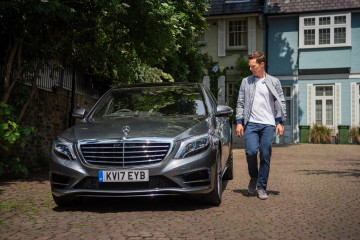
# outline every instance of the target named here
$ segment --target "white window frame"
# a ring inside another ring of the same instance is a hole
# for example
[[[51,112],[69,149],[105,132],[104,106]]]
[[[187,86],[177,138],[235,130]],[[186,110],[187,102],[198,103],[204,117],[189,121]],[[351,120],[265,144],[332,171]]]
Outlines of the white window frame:
[[[249,22],[248,18],[239,18],[235,19],[231,19],[227,20],[226,29],[226,35],[227,39],[226,40],[226,48],[229,50],[246,50],[248,47],[249,26]],[[244,45],[234,46],[230,46],[230,22],[232,22],[233,21],[246,21],[246,35],[244,39],[245,43]]]
[[[325,126],[329,127],[333,127],[336,125],[335,120],[335,95],[335,85],[330,85],[313,85],[313,103],[313,123],[316,124],[317,124],[316,117],[316,100],[322,100],[322,125]],[[332,100],[332,125],[327,125],[326,122],[326,100]],[[332,87],[332,96],[316,96],[316,87]]]
[[[312,14],[300,15],[299,20],[299,48],[317,48],[338,47],[351,46],[351,13],[347,12],[345,13],[339,13],[317,14]],[[334,44],[334,29],[340,27],[346,27],[346,39],[345,43],[340,43]],[[330,28],[330,44],[319,44],[319,29],[323,29],[325,28]],[[304,34],[304,30],[312,30],[313,28],[315,31],[315,45],[305,45],[304,42],[305,37]],[[315,26],[304,26],[304,18],[315,18]],[[346,24],[335,24],[334,19],[339,16],[346,16]],[[330,17],[330,25],[319,25],[319,19],[323,17]]]
[[[289,100],[290,102],[290,109],[289,111],[291,115],[290,122],[288,117],[289,116],[287,116],[285,124],[285,127],[292,127],[293,123],[294,114],[293,113],[293,87],[290,85],[283,85],[282,88],[289,88],[290,90],[290,96],[286,96],[284,95],[285,102]]]
[[[355,100],[356,98],[356,102],[355,107],[356,105],[355,114],[356,114],[355,117],[355,126],[360,126],[360,84],[357,84],[355,85],[356,87],[355,91],[356,95]]]

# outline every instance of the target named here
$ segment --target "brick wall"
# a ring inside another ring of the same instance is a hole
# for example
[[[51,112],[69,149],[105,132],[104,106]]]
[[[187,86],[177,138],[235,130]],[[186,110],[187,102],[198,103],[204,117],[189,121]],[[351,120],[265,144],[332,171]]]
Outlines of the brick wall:
[[[34,126],[37,131],[30,136],[26,145],[20,154],[21,159],[27,164],[34,165],[39,161],[43,161],[49,158],[52,145],[56,137],[62,132],[68,128],[68,121],[71,104],[71,91],[58,87],[51,92],[38,89],[38,91],[28,108],[22,121],[22,125]],[[82,108],[86,108],[88,112],[95,103],[96,103],[97,99],[91,97],[76,93],[75,100],[75,109]]]

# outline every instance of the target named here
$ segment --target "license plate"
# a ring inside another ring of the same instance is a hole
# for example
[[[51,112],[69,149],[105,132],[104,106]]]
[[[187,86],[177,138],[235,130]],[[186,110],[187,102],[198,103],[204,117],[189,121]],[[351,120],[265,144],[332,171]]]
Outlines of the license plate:
[[[120,170],[116,171],[99,171],[98,178],[99,182],[136,182],[149,181],[149,171],[147,170]]]

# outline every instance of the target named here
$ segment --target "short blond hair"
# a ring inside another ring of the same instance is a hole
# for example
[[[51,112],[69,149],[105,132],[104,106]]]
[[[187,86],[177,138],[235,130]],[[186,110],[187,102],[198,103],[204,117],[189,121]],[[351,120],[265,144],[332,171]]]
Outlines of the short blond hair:
[[[249,54],[248,58],[249,56],[249,60],[256,59],[256,62],[259,64],[261,64],[261,62],[264,62],[265,65],[266,61],[266,57],[264,53],[257,51],[255,52],[254,52],[250,54]]]

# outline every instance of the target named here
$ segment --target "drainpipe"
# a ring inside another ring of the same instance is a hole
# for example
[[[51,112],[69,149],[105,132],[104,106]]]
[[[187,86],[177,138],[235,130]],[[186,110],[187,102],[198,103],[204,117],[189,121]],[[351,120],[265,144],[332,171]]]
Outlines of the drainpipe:
[[[269,31],[268,28],[269,28],[268,23],[268,17],[265,13],[264,15],[265,27],[265,56],[268,58],[266,59],[269,60],[268,51],[268,40],[269,42],[268,35],[269,35],[268,32]],[[268,72],[268,64],[269,62],[268,60],[266,66],[265,64],[265,70],[267,74]]]

